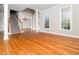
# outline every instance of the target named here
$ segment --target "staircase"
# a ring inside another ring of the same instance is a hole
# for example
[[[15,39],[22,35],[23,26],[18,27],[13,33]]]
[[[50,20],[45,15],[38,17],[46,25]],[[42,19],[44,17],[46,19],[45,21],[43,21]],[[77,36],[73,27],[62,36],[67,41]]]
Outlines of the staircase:
[[[17,12],[12,10],[11,9],[10,16],[10,27],[11,27],[9,31],[11,31],[11,34],[19,33],[21,30],[18,24],[19,18],[18,20]]]

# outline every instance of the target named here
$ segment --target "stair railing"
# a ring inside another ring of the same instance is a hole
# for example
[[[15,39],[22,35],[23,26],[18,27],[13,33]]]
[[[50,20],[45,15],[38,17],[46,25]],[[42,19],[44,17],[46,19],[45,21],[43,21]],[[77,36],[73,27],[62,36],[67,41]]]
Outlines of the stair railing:
[[[23,23],[18,17],[15,12],[15,15],[17,19],[19,24],[17,25],[20,27],[20,31],[23,31]],[[19,25],[20,23],[21,27]]]

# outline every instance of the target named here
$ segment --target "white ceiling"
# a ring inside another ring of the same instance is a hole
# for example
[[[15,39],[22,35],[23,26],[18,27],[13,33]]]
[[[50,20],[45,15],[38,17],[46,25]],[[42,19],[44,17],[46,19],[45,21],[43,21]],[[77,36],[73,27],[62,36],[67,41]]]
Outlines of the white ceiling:
[[[25,9],[25,8],[38,9],[40,10],[49,8],[58,4],[9,4],[9,9],[16,10],[17,11],[21,11]]]

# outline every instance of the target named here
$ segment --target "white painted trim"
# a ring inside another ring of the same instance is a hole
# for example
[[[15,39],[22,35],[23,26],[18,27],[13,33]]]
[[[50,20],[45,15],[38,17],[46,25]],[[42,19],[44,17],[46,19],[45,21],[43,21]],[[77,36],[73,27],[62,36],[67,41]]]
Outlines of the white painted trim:
[[[25,31],[19,31],[21,32],[12,33],[8,33],[8,35],[16,34],[19,33],[23,33]]]
[[[0,31],[4,31],[4,29],[0,29]]]
[[[38,21],[38,10],[35,10],[36,22],[36,32],[39,32],[39,28]]]
[[[8,35],[11,35],[11,33],[8,33]]]
[[[44,15],[44,19],[43,24],[44,22],[43,26],[44,24],[44,28],[49,30],[50,28],[50,17],[48,13],[45,13]],[[46,14],[49,18],[49,28],[45,28],[45,18]]]
[[[52,34],[59,35],[67,37],[78,38],[79,40],[79,36],[72,35],[66,34],[57,33],[53,32],[41,31],[40,29],[40,33],[41,32]]]
[[[79,36],[71,35],[67,34],[55,33],[53,31],[53,34],[64,36],[68,37],[77,38],[79,39]]]
[[[24,31],[22,29],[20,32],[12,33],[7,33],[10,35],[20,33],[24,33]],[[31,29],[34,30],[36,29]],[[29,29],[30,29],[30,28],[29,27]]]
[[[40,30],[39,32],[49,33],[50,34],[54,34],[52,32],[44,31]]]
[[[33,23],[32,25],[33,20],[32,22],[33,18],[32,16],[31,19],[31,30],[33,27]]]
[[[8,38],[8,17],[7,19],[8,15],[8,4],[4,4],[4,40],[8,40],[9,36]]]
[[[32,30],[36,30],[36,28],[32,28]]]

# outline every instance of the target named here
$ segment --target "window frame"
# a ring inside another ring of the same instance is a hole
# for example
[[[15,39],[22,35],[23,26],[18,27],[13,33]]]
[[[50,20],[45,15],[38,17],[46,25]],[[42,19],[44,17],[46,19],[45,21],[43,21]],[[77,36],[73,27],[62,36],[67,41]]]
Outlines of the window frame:
[[[45,18],[47,15],[49,19],[50,19],[49,14],[45,14],[44,16],[44,27],[45,29],[49,29],[50,27],[50,20],[49,22],[49,28],[46,28],[45,25],[46,18]]]
[[[72,6],[63,6],[65,7],[61,7],[60,10],[60,21],[59,19],[60,25],[59,23],[60,30],[71,31],[72,29]],[[70,14],[71,12],[70,19],[70,29],[66,29],[62,28],[62,24],[61,26],[62,20],[62,10],[67,8],[70,8]]]

